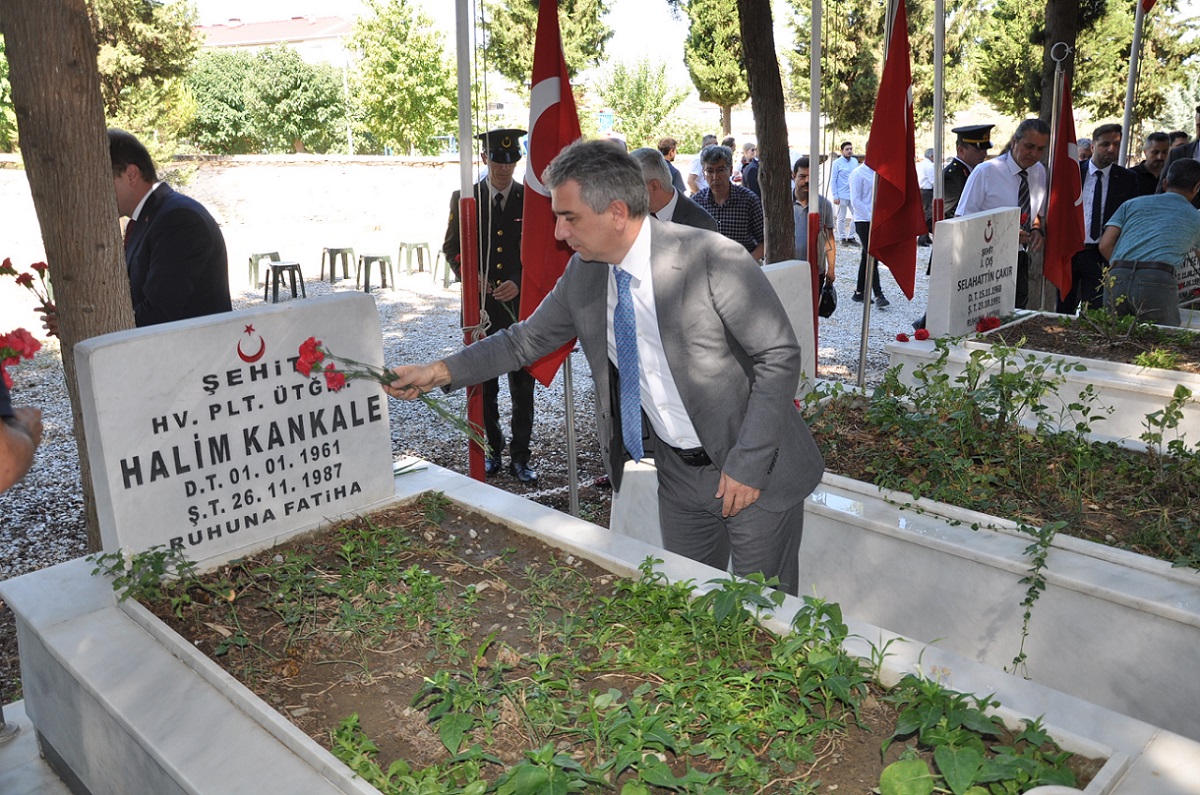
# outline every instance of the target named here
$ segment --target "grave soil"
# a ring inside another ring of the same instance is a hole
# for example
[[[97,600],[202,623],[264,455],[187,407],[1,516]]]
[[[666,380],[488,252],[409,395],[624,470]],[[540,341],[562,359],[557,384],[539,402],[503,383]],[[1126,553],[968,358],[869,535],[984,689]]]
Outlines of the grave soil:
[[[414,708],[413,703],[425,681],[446,670],[469,671],[477,658],[480,671],[503,667],[512,678],[532,675],[538,659],[564,650],[553,629],[555,622],[577,611],[586,616],[585,601],[613,593],[616,576],[452,505],[436,525],[416,506],[400,507],[369,517],[375,528],[405,528],[424,541],[405,552],[402,568],[417,567],[445,580],[454,594],[474,588],[478,612],[460,646],[464,655],[453,662],[444,658],[445,645],[433,640],[442,616],[423,613],[414,627],[366,636],[321,629],[334,623],[334,614],[377,600],[378,594],[348,595],[342,604],[313,605],[320,613],[303,627],[286,627],[268,603],[276,597],[257,588],[255,572],[295,553],[312,557],[308,575],[334,581],[345,562],[339,554],[340,536],[335,528],[251,558],[243,566],[224,568],[205,579],[224,582],[229,596],[214,599],[199,589],[190,590],[194,600],[177,617],[164,602],[147,607],[325,748],[330,748],[333,730],[350,715],[357,714],[360,726],[379,748],[378,764],[385,770],[394,759],[406,759],[415,769],[444,761],[450,756],[426,710]],[[819,781],[822,792],[872,793],[882,770],[904,750],[905,742],[892,743],[885,758],[880,749],[895,728],[896,711],[877,687],[862,700],[859,723],[849,719],[843,729],[823,731],[816,746],[817,758],[810,768],[793,773],[793,780]],[[462,746],[478,742],[509,766],[546,741],[533,739],[524,705],[505,701],[493,732],[475,731]],[[603,693],[614,687],[628,699],[638,687],[662,682],[651,677],[597,667],[580,689]],[[590,743],[560,741],[558,752],[571,754],[590,768]],[[702,756],[689,760],[695,768],[712,771],[727,763]],[[1082,759],[1076,775],[1088,780],[1101,763]],[[677,775],[685,771],[685,760],[667,756]],[[228,640],[239,631],[249,642],[232,646]],[[791,791],[782,781],[759,792]],[[238,603],[237,622],[231,622],[230,601]],[[551,594],[543,590],[549,582],[556,583]]]
[[[1139,355],[1158,350],[1168,351],[1176,356],[1176,364],[1172,369],[1184,372],[1200,374],[1200,334],[1174,332],[1144,325],[1136,326],[1127,334],[1111,334],[1082,318],[1062,316],[1039,315],[1009,328],[1000,329],[989,336],[995,336],[1012,346],[1018,345],[1029,350],[1132,364]]]

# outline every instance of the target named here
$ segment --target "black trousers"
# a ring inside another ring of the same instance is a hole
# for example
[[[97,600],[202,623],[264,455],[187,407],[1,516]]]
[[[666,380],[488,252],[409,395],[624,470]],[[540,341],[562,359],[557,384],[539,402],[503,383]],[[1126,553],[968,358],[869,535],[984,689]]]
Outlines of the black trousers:
[[[854,221],[856,232],[861,242],[861,253],[856,288],[856,295],[862,296],[865,288],[866,264],[869,256],[867,251],[870,234],[870,222]],[[876,259],[872,264],[873,294],[877,296],[882,295],[879,270],[879,264]]]
[[[1082,303],[1083,309],[1097,309],[1103,307],[1103,290],[1102,281],[1104,272],[1108,265],[1096,244],[1088,244],[1072,257],[1072,287],[1068,295],[1060,296],[1057,306],[1057,312],[1065,314],[1075,314]]]
[[[534,410],[534,387],[535,379],[524,370],[507,373],[512,406],[510,458],[514,463],[528,464],[531,453],[530,449]],[[491,457],[498,458],[505,447],[506,440],[500,425],[498,402],[499,388],[499,379],[489,379],[482,384],[484,426]]]
[[[1015,295],[1015,308],[1020,309],[1027,308],[1029,288],[1029,256],[1027,252],[1019,249],[1017,257],[1017,265]]]

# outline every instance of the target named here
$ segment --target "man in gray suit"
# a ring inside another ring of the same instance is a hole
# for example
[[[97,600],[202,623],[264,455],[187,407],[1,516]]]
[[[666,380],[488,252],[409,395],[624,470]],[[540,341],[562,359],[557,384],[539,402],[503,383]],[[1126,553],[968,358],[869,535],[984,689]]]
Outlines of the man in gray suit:
[[[649,197],[649,205],[650,213],[660,220],[673,222],[711,231],[717,233],[717,223],[708,212],[673,187],[667,162],[658,149],[642,148],[629,153],[639,162]]]
[[[800,373],[800,348],[781,304],[758,264],[740,244],[706,232],[648,218],[649,201],[638,162],[600,140],[569,145],[542,174],[557,218],[556,236],[577,251],[554,289],[528,319],[439,361],[396,368],[389,395],[410,400],[435,387],[459,388],[529,364],[578,336],[594,378],[599,441],[613,487],[620,489],[622,464],[630,458],[653,457],[658,471],[660,516],[665,548],[714,567],[725,568],[731,557],[733,572],[778,577],[782,591],[798,592],[798,550],[803,526],[803,502],[823,474],[823,459],[793,403]],[[622,423],[621,403],[641,407],[640,417]],[[622,381],[619,370],[637,374]]]

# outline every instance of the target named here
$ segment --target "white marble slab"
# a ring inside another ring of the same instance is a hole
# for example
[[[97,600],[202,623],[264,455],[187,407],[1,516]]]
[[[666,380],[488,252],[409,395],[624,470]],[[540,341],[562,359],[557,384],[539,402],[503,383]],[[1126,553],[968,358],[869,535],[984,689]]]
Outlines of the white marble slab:
[[[391,450],[387,399],[378,384],[356,380],[337,393],[326,388],[323,379],[307,379],[293,369],[301,342],[314,335],[338,355],[375,365],[382,364],[381,332],[373,299],[358,293],[346,293],[105,335],[77,344],[76,355],[89,456],[104,548],[142,550],[158,545],[185,547],[189,559],[202,564],[224,561],[286,534],[317,525],[326,517],[370,506],[392,496]]]
[[[926,327],[932,336],[961,335],[974,331],[978,321],[987,316],[1003,317],[1013,312],[1015,306],[1016,264],[1018,248],[1019,212],[1015,207],[943,220],[936,225],[929,283]]]
[[[797,260],[787,260],[763,266],[763,270],[780,298],[800,345],[802,374],[797,394],[799,398],[808,392],[817,372],[815,314],[813,299],[812,271],[809,263]]]

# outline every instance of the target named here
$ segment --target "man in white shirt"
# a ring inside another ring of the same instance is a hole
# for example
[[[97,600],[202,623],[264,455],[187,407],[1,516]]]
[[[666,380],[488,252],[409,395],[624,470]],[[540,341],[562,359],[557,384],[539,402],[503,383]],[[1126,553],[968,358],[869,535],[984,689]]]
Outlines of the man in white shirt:
[[[880,283],[879,262],[869,256],[868,250],[873,207],[875,172],[864,162],[851,172],[849,183],[855,228],[861,244],[861,253],[855,292],[851,295],[854,302],[862,302],[864,297],[868,258],[872,260],[872,290],[877,308],[884,308],[891,304],[884,294]]]
[[[935,177],[934,150],[930,148],[925,150],[924,156],[917,161],[916,170],[927,226],[931,228],[932,222],[932,205]],[[918,245],[927,247],[933,243],[928,232],[918,238]]]
[[[708,187],[708,182],[703,172],[704,167],[701,159],[698,154],[692,161],[690,165],[687,180],[688,189],[693,196]],[[702,138],[701,152],[708,146],[717,144],[717,136],[712,134],[707,134]]]
[[[860,162],[853,156],[853,145],[849,140],[841,143],[840,153],[832,163],[830,172],[831,192],[837,215],[835,223],[837,237],[842,244],[853,245],[854,224],[849,181],[850,175]]]
[[[1027,119],[1019,125],[1005,153],[974,168],[968,178],[956,211],[957,216],[1010,207],[1021,209],[1015,297],[1015,308],[1026,308],[1028,301],[1029,253],[1039,251],[1045,243],[1042,225],[1047,197],[1047,172],[1041,161],[1049,144],[1050,129],[1047,123],[1039,119]]]

